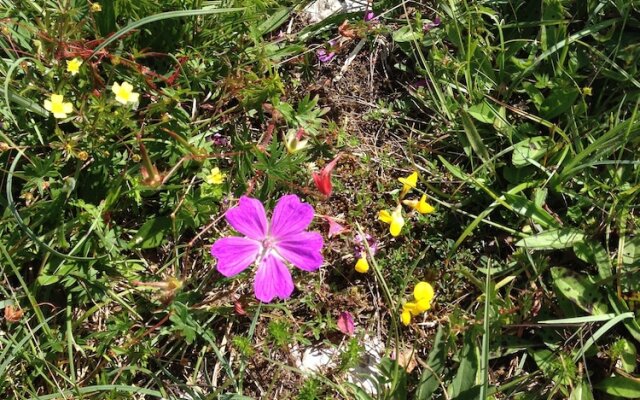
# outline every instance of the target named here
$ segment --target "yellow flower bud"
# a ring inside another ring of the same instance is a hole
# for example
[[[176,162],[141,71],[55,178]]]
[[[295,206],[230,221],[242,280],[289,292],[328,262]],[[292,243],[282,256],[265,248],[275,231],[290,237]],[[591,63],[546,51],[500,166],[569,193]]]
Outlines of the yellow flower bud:
[[[355,266],[355,270],[360,273],[364,273],[368,272],[369,268],[369,264],[365,256],[362,256],[357,262]]]
[[[422,214],[426,214],[431,213],[435,211],[434,207],[427,203],[427,196],[423,194],[420,200],[403,200],[403,204],[409,206],[417,211]]]
[[[401,313],[401,321],[403,325],[407,326],[410,324],[411,320],[411,314],[409,311],[405,310]]]

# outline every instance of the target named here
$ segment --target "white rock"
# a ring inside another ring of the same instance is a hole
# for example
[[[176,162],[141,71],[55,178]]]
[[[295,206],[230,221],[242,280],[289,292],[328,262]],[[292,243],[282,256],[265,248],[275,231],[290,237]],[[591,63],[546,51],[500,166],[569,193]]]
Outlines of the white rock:
[[[305,8],[304,12],[308,15],[310,22],[315,23],[323,20],[335,13],[346,12],[364,12],[367,8],[367,0],[315,0]]]

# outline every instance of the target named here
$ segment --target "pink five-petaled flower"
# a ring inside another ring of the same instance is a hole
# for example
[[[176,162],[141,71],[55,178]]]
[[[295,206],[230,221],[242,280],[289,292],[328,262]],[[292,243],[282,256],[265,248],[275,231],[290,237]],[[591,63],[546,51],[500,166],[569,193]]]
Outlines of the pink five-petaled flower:
[[[274,209],[271,222],[268,221],[263,205],[259,200],[245,196],[241,197],[239,204],[226,212],[225,217],[230,225],[237,231],[245,235],[245,237],[228,237],[217,240],[211,247],[211,255],[218,259],[217,268],[222,275],[229,277],[236,275],[255,262],[258,267],[255,275],[254,290],[256,297],[263,302],[268,303],[276,297],[283,299],[290,297],[294,288],[292,277],[284,262],[286,261],[305,271],[316,271],[324,261],[322,256],[323,238],[319,233],[306,231],[314,216],[313,206],[301,202],[297,195],[285,195],[279,199]]]
[[[332,161],[325,165],[319,173],[314,172],[313,175],[314,182],[318,190],[323,194],[328,197],[332,194],[332,189],[331,174],[337,163],[339,156],[336,156]]]

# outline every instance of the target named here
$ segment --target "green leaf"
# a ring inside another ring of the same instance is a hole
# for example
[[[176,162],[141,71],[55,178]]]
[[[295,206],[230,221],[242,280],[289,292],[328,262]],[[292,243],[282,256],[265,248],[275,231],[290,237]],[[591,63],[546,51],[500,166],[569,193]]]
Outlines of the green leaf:
[[[456,375],[448,389],[451,399],[456,398],[465,392],[476,386],[476,380],[479,363],[479,352],[478,347],[475,342],[475,338],[479,335],[472,330],[468,330],[465,334],[463,346],[459,354],[460,363]]]
[[[426,368],[423,373],[417,386],[416,395],[415,400],[426,400],[431,399],[433,394],[439,385],[438,375],[441,375],[444,369],[447,356],[448,327],[444,327],[440,325],[437,331],[432,349],[428,357],[427,364],[429,368]]]
[[[593,387],[597,389],[611,395],[625,398],[636,399],[640,398],[640,380],[629,378],[622,376],[612,376],[604,379]]]
[[[290,7],[282,7],[277,10],[258,26],[258,31],[263,35],[267,33],[271,32],[276,29],[289,19],[292,8]]]
[[[414,29],[408,25],[406,25],[401,28],[395,31],[392,36],[394,42],[400,43],[413,41],[416,40],[422,40],[423,34],[421,31]]]
[[[475,126],[468,113],[464,111],[461,111],[461,116],[463,125],[467,140],[476,154],[486,163],[488,163],[490,157],[488,152]]]
[[[589,385],[584,379],[580,379],[580,380],[575,386],[569,397],[569,400],[593,400],[594,398]]]
[[[171,227],[171,219],[168,217],[157,217],[149,220],[139,229],[137,233],[130,242],[130,248],[137,248],[146,249],[158,247],[165,239]]]
[[[531,219],[544,227],[558,227],[559,225],[558,221],[544,209],[533,202],[521,196],[504,193],[505,200],[516,213]]]
[[[565,113],[572,107],[579,95],[579,90],[576,88],[561,88],[557,89],[554,89],[552,94],[546,98],[545,98],[540,107],[541,116],[545,119],[549,120]]]
[[[584,242],[576,243],[573,248],[575,255],[579,258],[587,263],[597,266],[600,278],[605,279],[611,277],[612,275],[611,259],[602,245],[598,242],[591,240],[585,240]]]
[[[562,295],[571,301],[586,312],[596,315],[607,313],[608,307],[603,294],[599,291],[599,287],[595,285],[590,277],[562,267],[555,267],[551,269],[551,274],[555,288],[557,289],[557,293]]]
[[[524,238],[515,243],[516,246],[521,247],[525,247],[531,249],[543,250],[552,249],[562,249],[574,246],[576,244],[584,241],[585,235],[579,230],[572,228],[563,228],[561,229],[557,229],[545,231],[541,233]]]
[[[42,286],[46,286],[51,285],[59,281],[60,277],[59,276],[45,275],[39,275],[37,279],[38,284]]]
[[[536,161],[540,159],[553,147],[554,143],[550,138],[538,136],[536,137],[529,138],[515,144],[512,155],[512,164],[517,167],[523,167],[531,164],[531,160]]]
[[[620,360],[622,364],[623,370],[628,373],[633,373],[637,366],[637,350],[634,344],[630,341],[625,338],[621,338],[616,345],[619,346],[620,352]]]
[[[496,118],[496,114],[492,107],[485,101],[478,104],[468,108],[467,112],[471,116],[477,120],[484,123],[492,124]]]

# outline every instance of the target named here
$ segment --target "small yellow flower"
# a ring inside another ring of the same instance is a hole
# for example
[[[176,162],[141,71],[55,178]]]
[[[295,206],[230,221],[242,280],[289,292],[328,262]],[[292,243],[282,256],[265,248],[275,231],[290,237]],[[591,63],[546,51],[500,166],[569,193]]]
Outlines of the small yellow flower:
[[[397,205],[399,206],[391,213],[386,210],[382,210],[379,212],[378,219],[383,222],[390,224],[390,231],[391,235],[395,237],[399,235],[401,231],[404,224],[404,219],[402,215],[402,209],[401,205]]]
[[[418,175],[418,171],[415,171],[405,178],[398,178],[399,181],[403,184],[403,188],[401,193],[400,198],[403,198],[409,191],[417,186]]]
[[[59,119],[68,117],[66,116],[73,111],[73,105],[69,102],[64,102],[63,96],[56,94],[52,94],[50,100],[44,100],[44,108],[49,111],[53,113],[54,117]]]
[[[210,172],[205,178],[205,182],[212,185],[219,185],[223,183],[226,177],[226,174],[222,173],[218,167],[214,167]]]
[[[357,262],[355,266],[355,270],[360,273],[364,273],[368,272],[369,268],[369,264],[365,256],[362,256]]]
[[[94,3],[92,3],[90,7],[90,11],[95,13],[98,12],[102,11],[102,8],[100,3],[96,2]]]
[[[435,211],[434,207],[427,203],[427,196],[423,194],[419,201],[417,200],[402,200],[403,204],[409,206],[417,211],[422,214],[426,214],[431,213]]]
[[[72,76],[78,74],[80,67],[82,64],[82,60],[78,58],[75,58],[71,60],[67,60],[67,69],[66,67],[67,72],[70,72]]]
[[[410,324],[411,320],[411,314],[409,311],[405,310],[403,310],[403,312],[401,314],[401,321],[403,325],[407,326]]]
[[[116,101],[124,105],[128,103],[132,103],[133,104],[138,102],[139,98],[139,93],[133,92],[133,86],[127,82],[120,84],[116,82],[113,84],[112,89],[113,92],[116,96]]]
[[[582,90],[583,95],[586,96],[592,96],[592,88],[590,87],[583,87]]]

